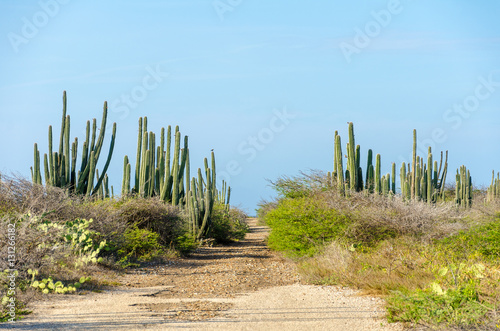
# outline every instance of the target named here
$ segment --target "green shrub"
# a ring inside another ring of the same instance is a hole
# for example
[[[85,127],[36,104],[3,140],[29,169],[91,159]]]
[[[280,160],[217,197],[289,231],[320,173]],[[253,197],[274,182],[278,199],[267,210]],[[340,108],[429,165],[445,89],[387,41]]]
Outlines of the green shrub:
[[[147,229],[152,232],[159,234],[158,242],[165,246],[167,246],[174,242],[177,237],[183,234],[182,224],[183,224],[179,208],[165,203],[158,198],[148,198],[132,197],[134,198],[123,199],[116,211],[116,218],[128,225],[136,225],[141,229]]]
[[[464,258],[469,258],[472,251],[474,255],[480,255],[489,259],[500,259],[500,218],[497,218],[496,220],[484,225],[475,226],[466,231],[461,231],[455,235],[442,240],[438,243],[444,251],[445,249],[456,254],[462,253]]]
[[[479,299],[479,292],[474,281],[461,288],[455,289],[451,289],[443,293],[431,288],[422,290],[420,289],[406,293],[400,292],[395,292],[387,299],[388,303],[387,309],[388,313],[388,320],[391,322],[408,322],[418,324],[456,326],[468,326],[481,324],[485,315],[494,308],[487,303],[483,302]]]
[[[214,239],[218,243],[227,243],[236,240],[240,240],[244,238],[249,228],[246,222],[246,215],[240,210],[234,207],[228,210],[224,204],[219,203],[215,203],[214,206],[211,219],[212,220],[211,227],[208,234],[209,237]]]
[[[124,238],[119,247],[115,247],[118,258],[118,263],[125,267],[139,265],[136,263],[148,262],[159,259],[165,255],[164,247],[159,242],[160,238],[159,234],[146,229],[141,229],[134,225],[125,231]]]
[[[484,329],[493,322],[488,316],[499,308],[500,284],[499,266],[500,230],[500,222],[496,220],[489,223],[473,227],[467,231],[461,231],[457,234],[444,239],[438,240],[433,244],[428,246],[422,253],[427,258],[428,262],[421,266],[433,270],[434,280],[427,288],[393,292],[388,298],[388,319],[394,322],[398,321],[431,325],[433,326],[462,327],[472,326]]]
[[[277,204],[277,202],[273,201],[267,201],[263,200],[258,204],[258,208],[256,211],[257,215],[256,215],[259,221],[259,224],[265,225],[265,218],[266,214],[276,208]]]
[[[266,214],[265,219],[266,223],[272,230],[269,236],[268,241],[269,246],[273,249],[286,252],[289,256],[311,256],[318,251],[319,247],[328,242],[343,235],[350,220],[336,211],[330,208],[322,199],[302,197],[293,199],[282,199],[276,208]]]
[[[190,233],[186,232],[186,233],[176,238],[175,244],[175,248],[183,255],[190,253],[190,252],[195,250],[199,245],[199,243],[194,236],[193,237]]]

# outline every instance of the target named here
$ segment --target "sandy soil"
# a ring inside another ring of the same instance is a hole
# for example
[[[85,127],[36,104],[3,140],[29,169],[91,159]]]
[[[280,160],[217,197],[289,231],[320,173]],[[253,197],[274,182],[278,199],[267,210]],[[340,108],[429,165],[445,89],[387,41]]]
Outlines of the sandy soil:
[[[0,326],[24,330],[100,330],[104,329],[133,330],[153,329],[162,330],[178,329],[187,330],[288,330],[403,330],[400,325],[388,325],[381,317],[383,313],[382,300],[374,298],[360,296],[350,289],[330,286],[315,286],[302,284],[293,264],[267,249],[264,241],[269,229],[257,225],[256,219],[248,219],[252,231],[242,241],[224,247],[202,247],[188,258],[172,261],[162,265],[132,270],[116,279],[123,285],[101,293],[92,293],[85,295],[53,295],[31,306],[34,312],[24,320]]]

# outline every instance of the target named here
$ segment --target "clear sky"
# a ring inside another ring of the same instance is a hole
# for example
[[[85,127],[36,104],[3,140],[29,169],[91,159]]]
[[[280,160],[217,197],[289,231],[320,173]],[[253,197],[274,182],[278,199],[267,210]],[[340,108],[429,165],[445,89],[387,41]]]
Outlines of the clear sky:
[[[52,123],[58,140],[63,90],[67,91],[73,136],[78,136],[81,144],[86,120],[101,117],[104,100],[110,104],[109,122],[117,122],[117,140],[113,161],[108,173],[116,192],[120,192],[123,156],[127,154],[134,165],[138,117],[148,116],[150,129],[159,134],[161,126],[180,125],[181,134],[189,135],[192,169],[202,166],[202,159],[215,149],[219,176],[228,179],[233,190],[231,201],[253,215],[257,202],[274,195],[266,180],[314,169],[328,171],[333,168],[333,136],[336,129],[347,143],[347,122],[354,122],[356,141],[362,147],[363,165],[368,147],[382,155],[383,173],[390,172],[391,162],[408,161],[412,145],[412,130],[417,128],[422,155],[430,143],[434,152],[450,150],[448,182],[453,182],[455,169],[463,163],[469,168],[475,185],[482,186],[489,184],[492,169],[500,172],[500,1],[494,0],[473,1],[455,0],[348,1],[181,0],[108,1],[52,0],[32,1],[2,0],[0,6],[0,172],[28,176],[33,160],[33,143],[38,142],[42,154],[47,151],[47,128]]]

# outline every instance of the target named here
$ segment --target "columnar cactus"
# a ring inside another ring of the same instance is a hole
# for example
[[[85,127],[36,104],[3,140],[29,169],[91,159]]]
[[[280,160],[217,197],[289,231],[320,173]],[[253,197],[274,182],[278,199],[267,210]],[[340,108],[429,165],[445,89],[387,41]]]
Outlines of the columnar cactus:
[[[492,174],[492,180],[491,184],[488,188],[487,193],[487,202],[491,202],[499,198],[500,196],[500,173],[497,173],[497,177],[495,180],[495,172],[493,169]]]
[[[470,207],[472,204],[472,180],[470,175],[470,171],[463,165],[462,165],[459,170],[457,168],[456,179],[456,185],[455,192],[456,198],[455,200],[458,205],[464,208]]]
[[[424,163],[423,158],[417,155],[417,134],[415,129],[413,132],[413,141],[412,166],[408,165],[409,176],[404,179],[409,182],[410,192],[411,199],[420,200],[430,203],[436,203],[439,197],[444,200],[444,185],[446,180],[447,170],[448,151],[446,151],[446,158],[443,163],[443,152],[441,152],[441,156],[439,166],[436,160],[433,163],[433,156],[430,146],[428,150],[427,163]],[[402,191],[406,189],[406,185],[401,184]]]
[[[347,169],[349,172],[349,184],[351,190],[356,190],[356,186],[357,180],[356,181],[357,170],[356,151],[356,147],[354,138],[354,134],[353,123],[350,121],[348,130],[349,134],[349,142],[347,148],[348,158],[347,165]]]
[[[407,180],[406,163],[404,162],[403,161],[400,170],[400,177],[401,189],[401,193],[404,201],[405,200],[407,195],[406,188],[407,190],[406,183],[407,185]]]
[[[340,194],[344,194],[344,180],[343,161],[343,157],[341,145],[341,139],[340,135],[336,135],[335,140],[335,160],[336,168],[337,188]]]
[[[90,135],[90,121],[87,121],[86,132],[86,138],[83,144],[82,161],[77,175],[76,172],[78,141],[76,137],[70,148],[70,116],[66,114],[67,105],[66,90],[63,93],[63,109],[58,152],[53,152],[52,147],[52,126],[49,126],[48,140],[49,150],[48,154],[44,154],[44,169],[45,185],[60,187],[67,189],[70,194],[80,194],[90,196],[97,195],[102,188],[111,159],[114,147],[116,132],[116,123],[113,124],[113,130],[107,159],[101,174],[98,176],[97,165],[104,141],[107,117],[107,102],[104,103],[103,115],[99,134],[97,137],[97,126],[96,119],[93,119],[92,135]],[[35,184],[42,184],[40,168],[40,156],[36,143],[35,146],[34,165],[32,168],[32,179]],[[97,180],[94,186],[94,177]]]
[[[394,163],[392,163],[392,175],[391,190],[393,194],[396,194],[396,164]]]
[[[381,158],[380,154],[377,154],[376,157],[375,176],[375,188],[374,190],[376,194],[380,194],[382,193],[381,172]]]
[[[390,192],[396,195],[396,165],[392,162],[391,173],[381,176],[381,170],[380,153],[376,157],[375,168],[373,164],[373,150],[368,150],[366,173],[364,178],[360,165],[360,146],[355,144],[353,123],[349,121],[349,141],[346,146],[347,159],[345,173],[343,167],[343,157],[341,146],[341,138],[335,130],[334,151],[334,168],[333,173],[328,175],[330,184],[336,181],[338,191],[347,197],[352,190],[360,191],[365,190],[365,194],[375,193],[384,194]],[[448,151],[446,157],[444,161],[442,151],[439,163],[434,159],[430,147],[427,156],[427,163],[424,163],[424,159],[417,154],[417,132],[413,129],[413,150],[411,163],[403,163],[400,171],[401,193],[404,200],[421,200],[430,203],[434,203],[445,198],[444,189],[447,172]],[[362,179],[366,178],[364,184]]]
[[[172,149],[172,127],[168,126],[165,138],[165,128],[161,129],[159,146],[156,146],[156,137],[154,133],[147,131],[147,117],[139,118],[139,129],[136,171],[134,187],[130,191],[130,164],[127,156],[124,160],[124,176],[122,184],[122,194],[130,193],[146,197],[159,196],[161,200],[184,209],[190,220],[190,229],[194,238],[201,239],[209,232],[211,225],[211,218],[214,202],[225,204],[229,211],[230,188],[224,181],[222,191],[217,191],[216,184],[215,153],[211,152],[211,167],[209,167],[208,159],[204,158],[205,172],[198,168],[198,177],[190,178],[190,166],[188,142],[188,136],[183,137],[183,148],[181,148],[182,137],[177,125],[174,131],[174,143]]]
[[[373,193],[374,187],[374,178],[373,157],[373,152],[370,148],[368,151],[367,162],[366,175],[365,188],[368,192],[369,193]]]
[[[432,177],[433,174],[432,167],[433,166],[432,159],[431,147],[429,146],[428,150],[427,175],[427,182],[426,187],[427,185],[427,197],[426,199],[429,204],[430,202],[431,204],[434,191],[434,187]]]

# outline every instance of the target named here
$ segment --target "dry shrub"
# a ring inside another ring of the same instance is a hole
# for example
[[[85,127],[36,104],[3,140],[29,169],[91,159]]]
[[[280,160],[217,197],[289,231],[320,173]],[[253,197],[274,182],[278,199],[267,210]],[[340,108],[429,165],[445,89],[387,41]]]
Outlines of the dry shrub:
[[[28,279],[27,268],[40,269],[51,265],[54,262],[44,257],[50,255],[56,259],[63,259],[62,251],[57,250],[53,250],[52,247],[39,247],[39,245],[45,242],[49,242],[54,240],[58,234],[55,229],[51,229],[46,233],[38,230],[34,225],[38,220],[38,218],[19,215],[4,216],[0,220],[0,238],[2,243],[9,243],[8,236],[13,234],[8,232],[8,224],[17,222],[16,230],[14,233],[14,245],[9,245],[5,244],[0,247],[0,253],[3,258],[0,261],[0,270],[11,269],[17,269],[20,273],[20,278]],[[9,246],[15,247],[15,266],[9,265],[7,257],[8,253]]]
[[[419,201],[406,202],[399,196],[387,197],[373,194],[369,195],[362,193],[352,192],[348,198],[341,196],[334,190],[318,193],[326,197],[330,207],[347,215],[354,223],[351,229],[351,236],[363,242],[371,241],[369,237],[382,230],[391,233],[395,236],[406,235],[414,235],[426,240],[444,237],[468,228],[469,224],[466,220],[470,212],[458,209],[453,203],[430,204]]]
[[[159,233],[163,244],[168,245],[176,238],[182,225],[179,208],[163,203],[159,198],[152,198],[146,199],[137,197],[133,197],[117,200],[111,199],[101,200],[79,196],[68,196],[65,190],[55,187],[36,185],[25,179],[18,177],[9,177],[3,176],[0,185],[0,213],[2,204],[9,206],[19,213],[29,213],[33,215],[41,215],[46,214],[46,219],[53,222],[64,222],[77,219],[94,219],[89,229],[102,233],[107,240],[120,240],[127,228],[135,224],[140,228],[144,228]]]
[[[159,234],[164,245],[168,245],[176,239],[182,232],[183,221],[181,215],[181,210],[177,207],[165,203],[158,198],[149,198],[147,199],[134,197],[126,200],[119,206],[115,212],[115,217],[123,223],[128,224],[135,224],[140,228],[145,228]]]
[[[351,249],[338,242],[333,242],[326,246],[323,252],[315,257],[304,260],[299,265],[302,275],[307,281],[317,284],[339,284],[352,286],[359,289],[363,289],[364,293],[371,294],[388,294],[390,290],[398,289],[403,287],[411,289],[425,287],[434,276],[420,266],[425,262],[417,253],[416,249],[420,245],[410,237],[385,240],[373,253],[362,252],[355,249]]]

